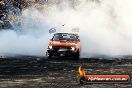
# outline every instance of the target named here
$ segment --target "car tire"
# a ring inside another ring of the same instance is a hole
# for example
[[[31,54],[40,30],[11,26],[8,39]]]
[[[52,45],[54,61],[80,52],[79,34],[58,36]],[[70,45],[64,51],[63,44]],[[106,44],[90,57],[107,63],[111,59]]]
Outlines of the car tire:
[[[53,55],[51,54],[49,54],[48,57],[48,59],[52,59]]]
[[[80,54],[79,49],[73,56],[74,61],[75,60],[79,60]]]

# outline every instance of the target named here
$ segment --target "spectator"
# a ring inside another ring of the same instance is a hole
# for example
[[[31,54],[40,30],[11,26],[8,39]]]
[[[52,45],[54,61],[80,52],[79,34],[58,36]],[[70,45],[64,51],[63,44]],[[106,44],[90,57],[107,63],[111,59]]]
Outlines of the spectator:
[[[11,7],[12,6],[14,6],[14,0],[10,0]]]
[[[4,10],[5,4],[4,0],[0,0],[0,10]]]
[[[0,20],[4,20],[6,17],[3,13],[2,9],[1,11],[0,9]]]
[[[0,29],[4,28],[3,27],[3,23],[4,25],[3,20],[2,18],[4,17],[3,12],[4,11],[0,10]]]
[[[14,0],[14,6],[18,8],[19,8],[20,12],[22,11],[22,4],[23,0]]]

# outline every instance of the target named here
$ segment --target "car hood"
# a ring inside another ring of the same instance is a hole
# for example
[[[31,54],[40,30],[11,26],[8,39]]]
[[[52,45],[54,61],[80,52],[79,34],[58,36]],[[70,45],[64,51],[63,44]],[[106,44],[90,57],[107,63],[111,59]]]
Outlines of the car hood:
[[[76,43],[78,42],[74,41],[69,41],[65,40],[61,40],[59,41],[52,41],[51,40],[50,45],[55,46],[76,46]]]

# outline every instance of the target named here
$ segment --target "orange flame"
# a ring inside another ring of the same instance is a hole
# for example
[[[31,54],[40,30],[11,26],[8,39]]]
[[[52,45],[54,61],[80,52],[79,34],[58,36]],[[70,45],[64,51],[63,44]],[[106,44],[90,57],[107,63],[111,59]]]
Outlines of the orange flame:
[[[80,76],[85,76],[86,72],[85,71],[82,67],[83,66],[79,66],[78,71]]]

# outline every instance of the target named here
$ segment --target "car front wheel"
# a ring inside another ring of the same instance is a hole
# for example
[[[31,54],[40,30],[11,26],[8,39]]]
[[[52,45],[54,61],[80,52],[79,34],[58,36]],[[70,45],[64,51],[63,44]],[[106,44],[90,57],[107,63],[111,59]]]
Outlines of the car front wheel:
[[[48,59],[52,59],[53,55],[51,54],[49,54],[48,57]]]
[[[74,61],[75,60],[79,60],[80,56],[80,54],[79,49],[73,56]]]

